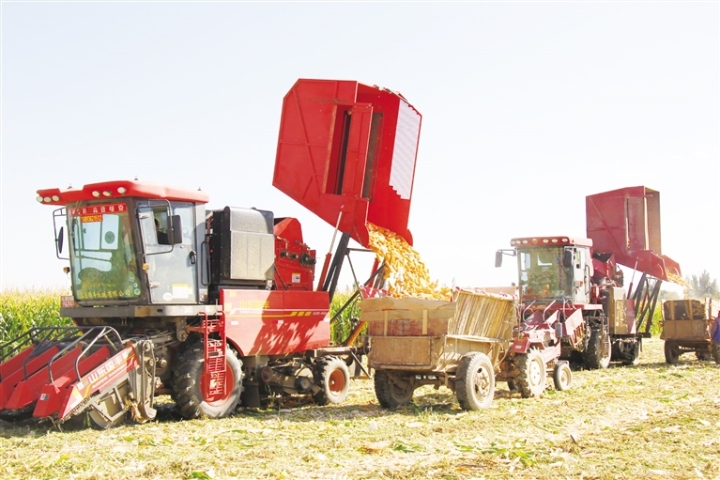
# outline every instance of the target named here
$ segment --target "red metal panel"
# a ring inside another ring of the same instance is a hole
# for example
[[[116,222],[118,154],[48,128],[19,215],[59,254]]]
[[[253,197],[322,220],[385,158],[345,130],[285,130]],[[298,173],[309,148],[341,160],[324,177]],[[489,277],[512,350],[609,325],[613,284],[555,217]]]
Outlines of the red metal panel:
[[[377,87],[372,87],[352,81],[319,80],[299,79],[284,98],[273,181],[273,185],[333,226],[339,225],[340,230],[348,233],[362,245],[367,246],[369,237],[366,224],[370,222],[395,232],[412,244],[412,236],[407,227],[421,119],[421,115],[399,94]]]
[[[138,360],[132,345],[128,346],[85,375],[78,381],[72,384],[69,388],[69,393],[63,396],[64,402],[58,414],[58,419],[63,419],[71,413],[84,400],[96,393],[101,392],[118,383],[132,370],[138,367]]]
[[[330,342],[329,313],[329,298],[327,292],[301,291],[273,291],[230,289],[220,289],[220,300],[226,317],[226,335],[229,342],[237,346],[243,356],[256,355],[284,355],[328,346]]]
[[[22,368],[22,366],[26,358],[31,354],[35,347],[31,345],[20,352],[16,355],[10,358],[6,361],[0,364],[0,381],[4,380],[11,374]]]
[[[43,352],[33,357],[31,356],[27,357],[23,364],[18,365],[14,361],[10,367],[16,368],[14,372],[9,370],[3,373],[3,379],[0,385],[0,411],[6,408],[6,406],[16,387],[19,383],[45,367],[52,357],[60,350],[58,346],[52,346]],[[43,369],[43,371],[47,376],[47,372]]]
[[[50,376],[47,369],[41,369],[27,379],[20,382],[13,391],[4,408],[11,410],[20,409],[28,406],[39,399],[41,388],[46,384],[50,382]],[[54,377],[65,374],[69,369],[74,368],[75,361],[81,353],[81,349],[76,347],[72,350],[50,364],[48,366]]]
[[[278,287],[284,290],[301,290],[308,291],[313,290],[313,283],[314,279],[316,251],[309,248],[303,241],[301,225],[297,219],[288,217],[280,220],[274,225],[275,243],[275,282]]]
[[[681,277],[680,267],[678,263],[661,253],[660,212],[660,198],[658,192],[642,186],[619,189],[588,196],[586,198],[587,235],[593,242],[595,253],[612,253],[619,264],[632,268],[662,280],[668,280],[671,275]]]
[[[67,400],[70,394],[70,389],[65,387],[78,380],[77,373],[73,367],[62,375],[54,379],[54,381],[45,385],[41,388],[39,397],[33,413],[33,417],[46,417],[57,413],[61,407]],[[81,376],[86,374],[108,358],[110,354],[108,346],[104,346],[87,357],[81,359],[78,365],[78,370]]]

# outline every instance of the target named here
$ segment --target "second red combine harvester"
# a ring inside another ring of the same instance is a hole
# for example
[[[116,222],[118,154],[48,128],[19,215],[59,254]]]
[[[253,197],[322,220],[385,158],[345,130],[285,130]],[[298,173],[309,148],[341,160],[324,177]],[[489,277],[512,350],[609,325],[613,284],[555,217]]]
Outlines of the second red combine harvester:
[[[641,351],[643,335],[648,337],[662,282],[681,278],[680,266],[675,261],[661,254],[659,192],[640,186],[610,191],[586,197],[587,239],[564,236],[515,238],[511,240],[512,250],[498,250],[495,264],[500,267],[504,253],[517,257],[520,321],[526,323],[552,323],[561,342],[563,359],[578,357],[588,369],[606,368],[612,359],[627,364],[637,364]],[[632,279],[627,288],[620,265],[633,269],[633,274],[641,272],[637,284]]]
[[[308,394],[320,405],[343,402],[349,392],[349,365],[358,358],[353,346],[331,346],[329,310],[350,238],[368,246],[367,221],[397,232],[412,241],[407,226],[421,116],[400,94],[350,81],[298,80],[284,100],[273,184],[343,233],[335,258],[328,254],[318,286],[314,288],[316,252],[304,243],[298,219],[277,217],[271,211],[232,207],[206,209],[206,193],[137,181],[107,181],[64,190],[56,188],[38,190],[39,203],[61,207],[54,211],[57,256],[67,259],[73,295],[63,297],[60,315],[71,318],[77,327],[34,329],[0,347],[0,414],[6,417],[30,415],[62,423],[72,418],[87,419],[96,428],[107,428],[121,423],[129,416],[140,423],[154,419],[153,398],[160,394],[171,394],[183,418],[225,417],[239,405],[257,407],[274,395]]]

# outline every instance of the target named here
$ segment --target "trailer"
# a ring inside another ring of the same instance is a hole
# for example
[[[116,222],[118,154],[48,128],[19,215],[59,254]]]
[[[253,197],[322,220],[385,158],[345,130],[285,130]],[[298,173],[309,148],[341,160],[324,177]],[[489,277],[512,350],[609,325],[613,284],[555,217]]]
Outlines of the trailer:
[[[706,302],[691,299],[683,300],[667,300],[663,302],[662,311],[663,316],[661,338],[664,342],[664,351],[666,363],[672,365],[678,364],[680,356],[686,353],[695,353],[697,360],[714,360],[720,365],[720,355],[714,354],[709,329],[713,321],[712,314],[713,310],[711,299]]]
[[[557,362],[560,352],[558,342],[553,343],[554,329],[551,324],[518,325],[516,321],[515,299],[512,295],[491,293],[478,289],[458,289],[452,300],[447,301],[410,298],[376,298],[363,300],[360,305],[361,319],[368,323],[368,366],[374,370],[374,386],[378,401],[384,408],[395,408],[411,402],[415,390],[422,385],[432,385],[436,388],[445,387],[455,392],[460,406],[467,411],[487,408],[493,401],[496,381],[505,381],[519,389],[523,397],[536,396],[545,391],[547,373],[552,371],[558,389],[569,388],[571,381],[570,369],[566,362]]]

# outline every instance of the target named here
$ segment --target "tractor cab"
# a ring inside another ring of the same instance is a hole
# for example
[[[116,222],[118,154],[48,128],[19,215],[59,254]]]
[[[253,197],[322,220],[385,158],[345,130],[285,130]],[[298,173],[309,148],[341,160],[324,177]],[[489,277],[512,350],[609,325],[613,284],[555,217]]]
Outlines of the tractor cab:
[[[520,301],[522,305],[527,306],[531,304],[542,305],[554,304],[558,306],[587,304],[590,300],[590,279],[592,275],[592,264],[590,257],[591,240],[566,237],[533,237],[529,238],[517,238],[510,240],[514,250],[498,250],[496,258],[496,266],[501,266],[503,253],[517,256]]]
[[[38,191],[38,201],[45,204],[62,205],[54,214],[58,258],[68,258],[73,296],[79,306],[103,305],[197,304],[199,300],[197,251],[203,237],[198,237],[198,225],[204,226],[204,205],[208,198],[202,192],[171,189],[163,186],[133,181],[113,181],[65,190],[54,189]]]

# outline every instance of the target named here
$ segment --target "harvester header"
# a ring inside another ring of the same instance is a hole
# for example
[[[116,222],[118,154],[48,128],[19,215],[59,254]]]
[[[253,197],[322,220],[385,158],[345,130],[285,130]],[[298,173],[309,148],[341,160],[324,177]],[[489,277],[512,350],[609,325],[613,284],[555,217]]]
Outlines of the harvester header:
[[[421,114],[400,94],[387,89],[349,81],[299,79],[284,97],[273,185],[330,224],[351,237],[366,248],[369,244],[368,222],[399,234],[412,246],[412,236],[407,227],[412,193],[421,121]]]

